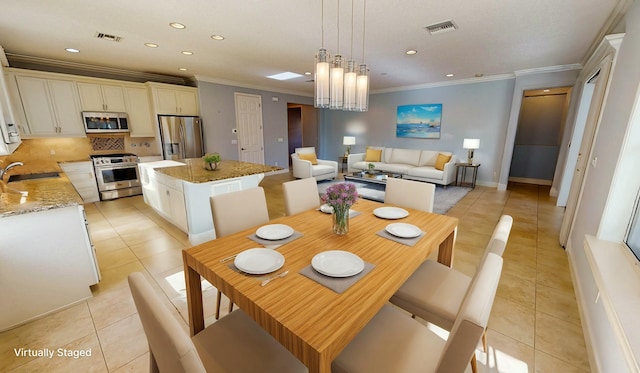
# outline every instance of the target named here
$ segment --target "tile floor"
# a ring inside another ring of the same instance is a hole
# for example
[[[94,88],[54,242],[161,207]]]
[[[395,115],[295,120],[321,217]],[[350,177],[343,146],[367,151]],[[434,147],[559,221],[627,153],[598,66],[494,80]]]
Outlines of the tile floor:
[[[184,284],[180,250],[190,246],[185,234],[166,222],[145,205],[141,196],[86,205],[92,239],[96,246],[102,277],[100,284],[93,287],[93,298],[56,313],[0,334],[0,372],[148,372],[148,349],[145,336],[129,293],[126,277],[132,271],[142,271],[187,331],[186,299],[181,288]],[[504,269],[488,328],[488,353],[478,352],[480,372],[589,372],[589,364],[566,255],[557,240],[563,209],[554,206],[554,199],[548,196],[549,188],[520,184],[515,184],[502,193],[492,188],[477,187],[446,214],[460,218],[453,267],[472,275],[500,214],[511,214],[515,221],[504,257]],[[266,177],[262,184],[267,193],[269,210],[271,218],[284,215],[281,182],[291,179],[287,173]],[[91,357],[56,357],[51,358],[17,357],[13,349],[21,347],[36,349],[48,348],[91,349]],[[216,289],[209,287],[204,290],[207,316],[211,323]]]

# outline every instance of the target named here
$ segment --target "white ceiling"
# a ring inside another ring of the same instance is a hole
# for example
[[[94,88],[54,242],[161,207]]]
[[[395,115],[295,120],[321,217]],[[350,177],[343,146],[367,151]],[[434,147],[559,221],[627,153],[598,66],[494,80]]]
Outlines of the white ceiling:
[[[313,95],[312,75],[286,81],[274,81],[264,76],[287,71],[302,73],[313,70],[315,54],[322,44],[321,0],[108,0],[0,0],[0,43],[11,60],[18,55],[159,74],[171,75],[307,95]],[[584,63],[591,47],[619,21],[621,12],[631,0],[401,0],[367,0],[364,60],[370,67],[372,92],[389,91],[451,80],[473,79],[477,73],[488,77],[533,69]],[[324,0],[324,47],[333,55],[337,50],[337,32],[338,0]],[[341,0],[340,5],[340,52],[347,59],[351,53],[351,0]],[[354,12],[353,56],[360,64],[362,60],[363,0],[353,0]],[[457,24],[459,30],[430,36],[424,26],[450,19]],[[97,31],[122,37],[119,43],[94,38]],[[169,27],[169,22],[180,22],[188,27],[182,31]],[[226,36],[224,41],[211,40],[212,33]],[[80,49],[80,53],[72,54],[64,50],[69,47]],[[412,56],[405,55],[406,49],[416,49],[418,53]],[[157,43],[159,48],[147,48],[145,42]],[[181,55],[182,50],[193,51],[191,56]],[[187,72],[177,71],[181,67],[189,68]],[[452,79],[444,76],[449,73],[456,74]]]

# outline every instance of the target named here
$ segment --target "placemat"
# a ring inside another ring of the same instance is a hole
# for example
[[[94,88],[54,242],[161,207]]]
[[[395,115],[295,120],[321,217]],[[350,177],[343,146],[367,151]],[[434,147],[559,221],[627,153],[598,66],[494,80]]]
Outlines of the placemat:
[[[277,245],[279,246],[293,241],[303,236],[303,234],[295,230],[292,235],[284,239],[278,240],[271,240],[263,239],[259,237],[254,233],[246,237],[263,246],[273,246]]]
[[[363,271],[356,275],[348,277],[339,278],[326,276],[318,272],[310,265],[302,269],[299,273],[340,294],[347,290],[351,286],[371,271],[376,265],[366,262]]]
[[[425,234],[424,230],[419,236],[412,238],[403,238],[395,236],[387,232],[386,229],[384,229],[376,233],[377,235],[405,245],[412,246],[414,246]]]

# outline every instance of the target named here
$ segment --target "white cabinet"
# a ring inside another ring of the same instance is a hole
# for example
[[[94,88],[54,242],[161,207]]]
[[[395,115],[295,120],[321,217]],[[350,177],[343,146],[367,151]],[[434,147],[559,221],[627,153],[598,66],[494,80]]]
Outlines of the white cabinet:
[[[92,297],[90,286],[99,282],[99,269],[87,230],[83,206],[76,205],[66,207],[4,217],[0,219],[0,237],[2,237],[2,248],[0,264],[0,287],[2,291],[2,307],[0,307],[0,332]]]
[[[26,119],[28,128],[22,128],[25,130],[24,137],[46,137],[50,136],[69,137],[86,137],[80,113],[81,113],[80,103],[75,82],[71,80],[47,79],[37,77],[17,75],[16,80]]]
[[[155,173],[155,179],[158,187],[159,207],[161,214],[171,222],[185,232],[188,232],[187,217],[184,194],[183,191],[183,181],[178,179],[173,178],[163,174]]]
[[[151,90],[154,103],[155,112],[159,114],[190,115],[196,116],[199,115],[199,110],[197,92],[197,88],[176,86],[154,83],[148,83]]]
[[[63,170],[71,182],[78,193],[82,198],[84,203],[96,202],[100,200],[93,164],[91,161],[82,161],[80,162],[72,162],[60,163],[60,166]]]
[[[78,82],[77,84],[81,102],[82,110],[87,111],[126,112],[126,108],[124,94],[122,86],[114,85],[98,84],[82,82]]]
[[[156,137],[156,121],[153,114],[149,98],[148,89],[145,87],[124,87],[126,106],[129,119],[130,133],[130,137]]]

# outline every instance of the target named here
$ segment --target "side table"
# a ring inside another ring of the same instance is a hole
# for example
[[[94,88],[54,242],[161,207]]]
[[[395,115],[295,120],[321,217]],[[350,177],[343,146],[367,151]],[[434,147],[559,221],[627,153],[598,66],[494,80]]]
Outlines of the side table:
[[[477,176],[478,169],[480,166],[480,164],[456,163],[456,176],[455,185],[461,185],[459,186],[467,185],[473,188],[475,188]],[[472,168],[472,179],[470,183],[465,183],[466,176],[466,172],[468,168]],[[458,177],[460,169],[462,170],[460,180]]]
[[[344,172],[345,172],[345,168],[348,168],[348,163],[347,156],[339,156],[339,163],[341,163],[341,171]]]

